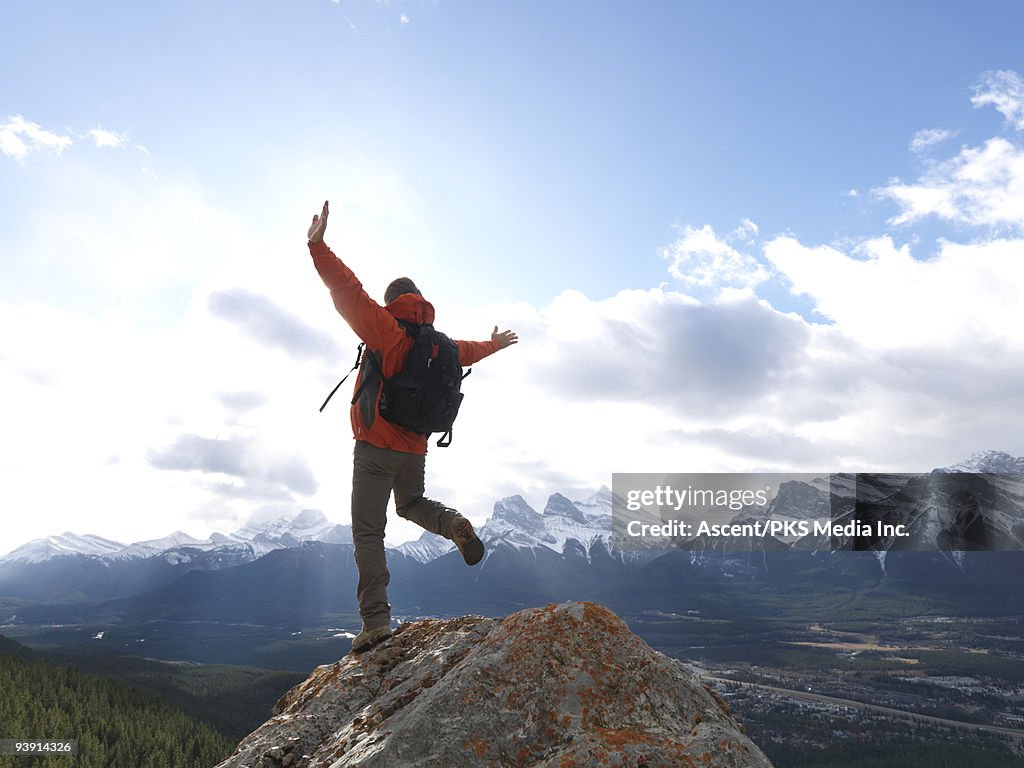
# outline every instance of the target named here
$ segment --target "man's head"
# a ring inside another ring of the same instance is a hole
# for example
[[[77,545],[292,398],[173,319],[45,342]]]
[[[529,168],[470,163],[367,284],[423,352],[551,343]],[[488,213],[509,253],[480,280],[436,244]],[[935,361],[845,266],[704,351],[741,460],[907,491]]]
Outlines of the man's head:
[[[412,293],[418,295],[422,295],[419,290],[411,279],[407,277],[400,277],[391,282],[387,288],[384,296],[385,304],[390,304],[403,294]]]

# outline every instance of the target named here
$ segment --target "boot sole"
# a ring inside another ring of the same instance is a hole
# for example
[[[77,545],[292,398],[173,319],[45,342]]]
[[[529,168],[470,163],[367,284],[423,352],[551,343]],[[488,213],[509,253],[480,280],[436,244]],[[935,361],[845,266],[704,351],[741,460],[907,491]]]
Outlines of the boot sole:
[[[484,546],[482,542],[479,538],[474,536],[472,540],[466,543],[460,550],[467,565],[472,566],[478,563],[482,560],[484,553]]]

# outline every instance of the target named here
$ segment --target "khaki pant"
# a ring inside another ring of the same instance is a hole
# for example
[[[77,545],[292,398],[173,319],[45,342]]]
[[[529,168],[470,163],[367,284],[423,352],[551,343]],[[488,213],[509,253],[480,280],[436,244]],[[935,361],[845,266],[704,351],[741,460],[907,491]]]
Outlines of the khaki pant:
[[[442,504],[424,497],[425,455],[400,452],[376,447],[362,440],[356,440],[354,451],[351,515],[355,558],[359,575],[357,597],[364,628],[370,629],[389,624],[391,617],[386,591],[390,577],[386,561],[384,542],[387,506],[393,490],[398,515],[419,525],[429,531],[451,539],[450,530],[459,513]]]

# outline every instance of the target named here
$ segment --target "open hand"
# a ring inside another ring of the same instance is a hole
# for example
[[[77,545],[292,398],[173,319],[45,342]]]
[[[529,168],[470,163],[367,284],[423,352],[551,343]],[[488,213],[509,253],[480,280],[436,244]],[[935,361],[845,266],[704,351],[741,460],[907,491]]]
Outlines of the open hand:
[[[497,325],[495,326],[491,336],[491,340],[498,343],[498,348],[503,349],[518,342],[518,337],[513,331],[509,330],[499,333]]]
[[[328,207],[328,201],[325,201],[320,215],[314,215],[308,231],[308,241],[311,243],[318,243],[322,242],[327,222],[329,212]]]

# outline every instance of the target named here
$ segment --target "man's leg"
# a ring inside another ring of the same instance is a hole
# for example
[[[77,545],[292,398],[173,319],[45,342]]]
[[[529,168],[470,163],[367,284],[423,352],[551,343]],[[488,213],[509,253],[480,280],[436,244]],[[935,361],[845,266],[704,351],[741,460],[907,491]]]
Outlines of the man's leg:
[[[407,454],[394,486],[397,513],[402,517],[416,523],[427,530],[445,537],[453,541],[468,565],[476,565],[484,556],[484,545],[477,536],[470,521],[455,510],[423,496],[424,489],[425,455]]]
[[[387,506],[401,454],[377,448],[364,441],[356,440],[354,451],[352,497],[352,532],[359,578],[357,596],[364,629],[372,629],[390,624],[390,608],[386,592],[389,580],[384,543]]]
[[[398,515],[417,524],[428,531],[451,539],[451,525],[459,516],[455,510],[447,507],[443,504],[424,497],[425,483],[425,455],[411,454],[403,454],[403,463],[394,483],[396,510]]]

